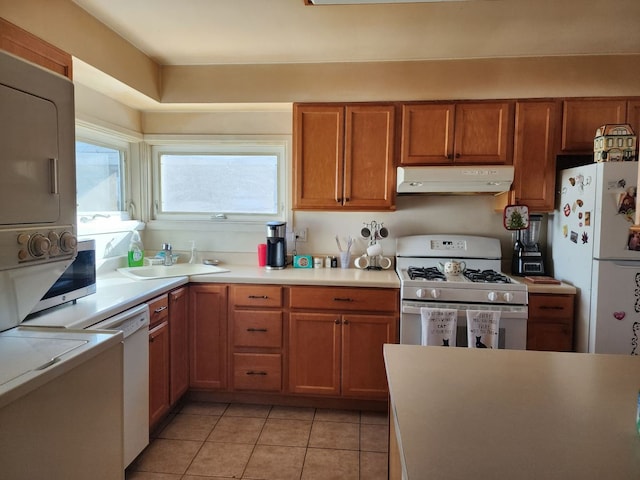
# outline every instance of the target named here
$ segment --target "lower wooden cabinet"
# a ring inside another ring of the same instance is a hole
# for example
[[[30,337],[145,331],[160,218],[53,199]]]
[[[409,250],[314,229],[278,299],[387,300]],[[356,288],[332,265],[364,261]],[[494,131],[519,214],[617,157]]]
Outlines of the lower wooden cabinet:
[[[188,297],[189,287],[182,287],[169,293],[169,322],[170,344],[170,405],[175,405],[182,396],[188,390],[189,384],[189,347],[188,324]]]
[[[236,391],[247,391],[275,393],[281,393],[283,389],[283,365],[284,349],[283,328],[284,316],[282,308],[285,288],[278,285],[232,285],[229,289],[229,340],[232,389]]]
[[[169,412],[170,408],[169,371],[169,324],[167,320],[149,330],[149,423],[150,429],[153,429],[164,416]]]
[[[191,388],[213,390],[221,390],[227,388],[227,286],[216,284],[196,284],[190,286],[189,296],[190,302],[189,342],[190,356],[190,362],[189,375]]]
[[[289,317],[289,360],[288,364],[289,392],[298,394],[339,396],[372,399],[386,398],[388,392],[383,357],[383,343],[397,343],[398,305],[398,292],[390,289],[311,287],[292,287],[290,292],[291,310]],[[325,311],[296,311],[317,307],[322,304]]]
[[[527,327],[527,350],[556,351],[573,351],[574,317],[574,303],[575,295],[567,294],[541,294],[529,293],[529,317]]]

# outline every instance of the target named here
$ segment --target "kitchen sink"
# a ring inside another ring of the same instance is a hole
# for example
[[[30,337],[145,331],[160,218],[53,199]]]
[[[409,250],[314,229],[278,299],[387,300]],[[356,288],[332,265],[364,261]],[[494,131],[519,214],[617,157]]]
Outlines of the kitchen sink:
[[[135,280],[143,280],[183,276],[188,276],[229,272],[229,270],[218,266],[199,264],[188,264],[175,264],[171,266],[158,265],[138,267],[117,268],[117,270],[124,275]]]

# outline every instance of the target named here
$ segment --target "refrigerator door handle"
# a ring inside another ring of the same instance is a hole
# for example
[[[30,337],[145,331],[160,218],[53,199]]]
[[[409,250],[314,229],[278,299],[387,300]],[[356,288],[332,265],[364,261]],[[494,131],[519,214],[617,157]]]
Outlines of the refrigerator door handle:
[[[629,268],[640,269],[640,258],[639,261],[625,260],[615,260],[611,261],[611,263],[617,266],[624,268]],[[601,261],[603,260],[598,260]]]

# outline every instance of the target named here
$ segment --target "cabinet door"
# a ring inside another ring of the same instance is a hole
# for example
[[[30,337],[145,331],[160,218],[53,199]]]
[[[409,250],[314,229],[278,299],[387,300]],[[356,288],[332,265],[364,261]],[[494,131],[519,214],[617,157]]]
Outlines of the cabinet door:
[[[149,331],[149,424],[151,429],[169,412],[170,406],[169,377],[169,329],[168,322],[164,322]]]
[[[488,102],[484,103],[462,103],[456,105],[455,120],[454,162],[462,164],[508,164],[512,163],[513,103],[509,102]]]
[[[346,106],[345,164],[343,205],[348,208],[359,209],[391,209],[394,204],[393,194],[395,185],[394,153],[395,145],[394,139],[395,131],[395,108],[391,105],[369,105],[365,106]]]
[[[168,307],[168,302],[169,302],[167,294],[164,294],[148,302],[149,313],[150,317],[150,329],[157,325],[164,322],[168,321],[169,312]]]
[[[572,337],[570,328],[564,323],[543,323],[531,322],[528,324],[527,337],[527,350],[550,351],[572,351]]]
[[[190,384],[191,388],[212,389],[226,389],[227,381],[226,375],[227,341],[227,287],[223,285],[192,285],[189,290],[190,302],[190,323],[189,327],[190,349]]]
[[[551,294],[529,294],[529,317],[527,325],[527,349],[532,350],[557,351],[573,351],[574,309],[575,295]]]
[[[640,100],[634,100],[627,103],[627,122],[631,125],[633,129],[635,134],[640,137]]]
[[[340,395],[340,367],[341,319],[339,314],[311,313],[291,313],[289,325],[289,392],[315,395]]]
[[[451,104],[429,104],[413,105],[409,104],[402,107],[401,165],[448,164],[453,160],[453,151],[455,106]]]
[[[177,402],[187,390],[189,385],[189,347],[188,324],[188,287],[182,287],[169,293],[169,322],[170,344],[170,404],[174,406]]]
[[[343,197],[344,167],[344,106],[324,106],[294,105],[293,146],[294,153],[293,172],[294,209],[333,209],[342,205]]]
[[[597,128],[604,124],[624,123],[626,119],[626,101],[611,99],[576,99],[574,100],[565,100],[563,105],[562,152],[588,154],[593,153],[593,142]]]
[[[558,102],[550,101],[518,102],[516,106],[515,127],[514,156],[515,177],[513,187],[513,201],[518,204],[526,204],[532,212],[549,212],[554,210],[555,192],[556,154],[558,146],[559,132],[560,110]]]
[[[386,398],[388,392],[386,374],[383,356],[383,343],[396,343],[396,317],[391,315],[344,315],[343,320],[342,349],[342,395],[371,398]]]

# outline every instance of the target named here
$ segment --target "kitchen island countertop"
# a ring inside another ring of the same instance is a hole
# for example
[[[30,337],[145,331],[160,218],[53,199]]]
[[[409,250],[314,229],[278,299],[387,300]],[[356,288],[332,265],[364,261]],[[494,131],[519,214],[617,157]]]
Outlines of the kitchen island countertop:
[[[526,479],[637,480],[640,476],[640,439],[635,424],[640,378],[640,357],[594,354],[385,345],[384,350],[390,393],[391,415],[390,478],[412,480],[428,478],[446,479]]]

